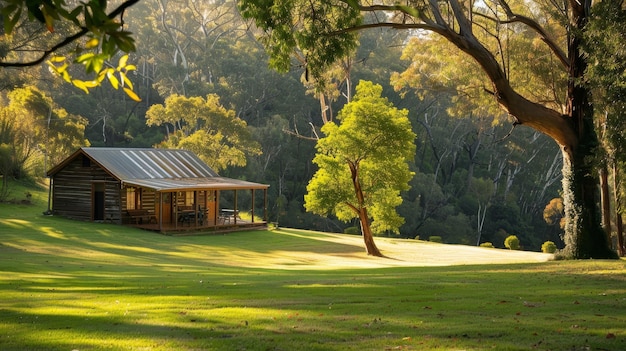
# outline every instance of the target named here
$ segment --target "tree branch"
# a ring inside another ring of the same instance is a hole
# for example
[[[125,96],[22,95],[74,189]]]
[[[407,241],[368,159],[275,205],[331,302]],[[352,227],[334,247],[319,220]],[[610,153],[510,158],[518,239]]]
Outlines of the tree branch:
[[[49,49],[42,52],[41,56],[34,60],[26,62],[0,62],[0,67],[28,67],[37,65],[41,63],[53,53],[62,48],[67,46],[90,32],[89,28],[79,27],[81,29],[76,33],[66,38]],[[140,1],[138,0],[127,0],[106,16],[110,19],[112,19],[122,14],[128,8]]]
[[[549,36],[541,25],[531,18],[521,15],[515,14],[511,9],[505,0],[499,0],[499,2],[506,12],[508,19],[503,21],[496,19],[491,19],[503,24],[512,23],[521,23],[526,25],[538,34],[543,42],[544,42],[557,57],[566,70],[568,70],[570,65],[567,55]]]

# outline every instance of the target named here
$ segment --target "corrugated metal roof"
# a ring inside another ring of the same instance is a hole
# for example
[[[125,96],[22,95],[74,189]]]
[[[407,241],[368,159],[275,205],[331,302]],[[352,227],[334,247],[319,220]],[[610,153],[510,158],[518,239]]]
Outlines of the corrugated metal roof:
[[[83,147],[63,162],[49,171],[47,175],[52,176],[61,169],[70,161],[80,154],[85,154],[93,161],[102,167],[113,176],[126,184],[153,189],[159,191],[193,190],[206,189],[264,189],[270,187],[268,185],[228,178],[220,176],[201,160],[192,151],[177,149],[128,148]]]
[[[193,153],[187,150],[172,149],[132,148],[111,148],[85,147],[82,151],[116,177],[123,181],[131,179],[165,179],[188,178],[199,178],[216,177],[219,175],[203,162]]]

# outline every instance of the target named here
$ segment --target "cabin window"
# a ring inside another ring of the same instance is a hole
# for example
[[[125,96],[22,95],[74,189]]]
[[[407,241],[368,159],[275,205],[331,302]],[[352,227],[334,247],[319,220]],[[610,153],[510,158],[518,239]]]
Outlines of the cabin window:
[[[141,189],[133,188],[127,188],[127,195],[126,199],[127,207],[128,210],[140,209],[141,207]]]
[[[188,206],[192,206],[194,203],[194,193],[192,192],[185,192],[185,205]]]

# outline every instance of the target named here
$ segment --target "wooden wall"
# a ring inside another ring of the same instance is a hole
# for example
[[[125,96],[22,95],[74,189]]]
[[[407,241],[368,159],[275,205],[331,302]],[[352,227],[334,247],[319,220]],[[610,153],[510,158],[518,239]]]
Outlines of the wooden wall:
[[[120,197],[121,191],[119,182],[94,163],[83,161],[84,155],[79,155],[53,176],[53,181],[52,210],[54,214],[73,219],[88,221],[94,220],[93,216],[94,212],[93,193],[93,183],[100,183],[104,191],[104,221],[110,221],[114,223],[121,223],[121,201]]]

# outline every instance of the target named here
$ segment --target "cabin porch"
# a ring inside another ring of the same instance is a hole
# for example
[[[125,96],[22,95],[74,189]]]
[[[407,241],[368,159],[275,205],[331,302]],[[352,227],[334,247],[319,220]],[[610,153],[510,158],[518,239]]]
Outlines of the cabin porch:
[[[165,233],[209,231],[213,232],[230,231],[240,228],[263,227],[267,226],[266,215],[267,202],[266,197],[267,189],[241,189],[223,190],[211,189],[164,191],[157,191],[153,189],[128,185],[122,194],[122,224],[153,231]],[[258,190],[263,192],[263,202],[259,205],[259,201],[255,201],[255,194]]]

